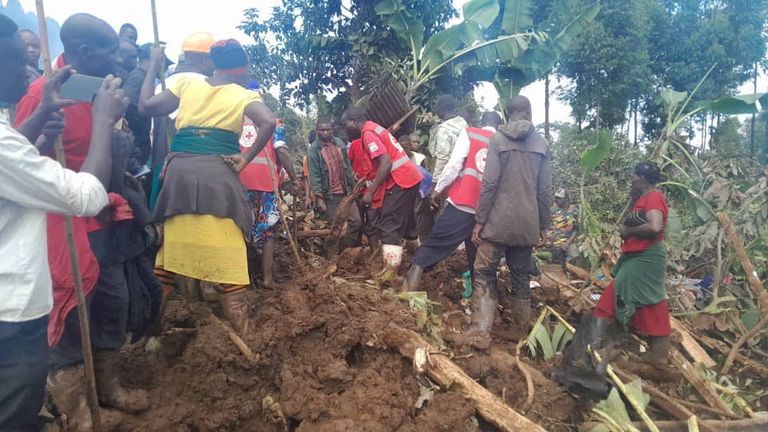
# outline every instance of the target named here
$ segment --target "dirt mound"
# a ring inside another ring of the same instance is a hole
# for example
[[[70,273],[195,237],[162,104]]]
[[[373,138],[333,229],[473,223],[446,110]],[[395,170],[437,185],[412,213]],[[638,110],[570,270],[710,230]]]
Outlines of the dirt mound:
[[[148,389],[154,402],[152,411],[127,418],[119,430],[130,431],[372,431],[495,431],[476,416],[472,405],[452,389],[437,389],[414,373],[412,364],[399,354],[383,347],[382,337],[390,324],[418,331],[413,312],[391,294],[370,283],[370,274],[352,273],[367,257],[356,251],[338,258],[338,269],[323,261],[310,276],[284,283],[276,290],[257,289],[250,292],[257,330],[243,338],[259,358],[251,364],[230,341],[225,330],[211,320],[211,314],[218,312],[216,304],[181,298],[173,299],[168,306],[160,348],[150,352],[140,345],[129,350],[123,378],[128,385]],[[473,378],[518,410],[526,402],[526,385],[513,360],[514,343],[503,338],[503,324],[494,335],[498,345],[491,351],[458,355],[454,360]],[[444,332],[459,332],[468,321],[460,301],[463,255],[457,254],[424,279],[431,300],[439,302]],[[577,407],[575,400],[540,373],[533,371],[537,397],[528,417],[550,430],[570,430]],[[417,409],[417,400],[432,388],[433,394]]]

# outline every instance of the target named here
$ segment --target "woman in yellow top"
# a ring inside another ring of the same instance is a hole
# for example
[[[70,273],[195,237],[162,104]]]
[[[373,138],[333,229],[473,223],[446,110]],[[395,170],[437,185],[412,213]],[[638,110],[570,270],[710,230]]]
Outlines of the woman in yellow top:
[[[138,109],[144,115],[163,116],[177,110],[176,125],[177,132],[165,163],[162,184],[154,212],[156,221],[164,223],[162,244],[156,259],[156,273],[163,283],[165,293],[172,291],[172,273],[218,284],[222,291],[222,308],[226,317],[240,333],[249,332],[250,321],[245,291],[250,282],[248,271],[245,234],[252,224],[252,214],[237,173],[262,150],[273,133],[276,121],[271,111],[262,103],[259,94],[244,89],[248,79],[248,58],[243,48],[236,40],[216,41],[209,54],[216,69],[212,77],[181,79],[160,94],[154,95],[154,78],[164,59],[162,47],[152,51],[150,67],[142,88]],[[238,140],[242,131],[244,114],[260,129],[256,141],[248,153],[240,154]]]

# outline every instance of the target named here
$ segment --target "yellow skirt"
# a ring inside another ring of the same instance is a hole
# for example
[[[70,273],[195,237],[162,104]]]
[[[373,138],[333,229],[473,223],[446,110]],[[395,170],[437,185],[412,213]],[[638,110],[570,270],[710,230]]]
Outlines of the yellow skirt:
[[[184,214],[166,219],[164,223],[163,243],[156,257],[156,266],[171,272],[200,280],[223,284],[250,285],[247,260],[246,244],[242,231],[232,220],[208,215]]]

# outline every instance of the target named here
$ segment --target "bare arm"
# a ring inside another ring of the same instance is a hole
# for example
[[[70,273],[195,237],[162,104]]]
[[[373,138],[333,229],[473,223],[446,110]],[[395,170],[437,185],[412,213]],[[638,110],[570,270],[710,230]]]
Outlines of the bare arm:
[[[290,153],[286,147],[281,147],[276,150],[276,155],[278,160],[286,171],[290,179],[294,186],[298,185],[298,180]]]
[[[44,132],[47,127],[46,123],[49,121],[55,123],[49,126],[60,126],[57,132],[59,133],[63,130],[64,124],[62,117],[59,111],[63,108],[77,103],[77,101],[66,99],[62,99],[59,94],[61,85],[74,73],[69,65],[58,70],[46,81],[43,99],[32,114],[21,124],[16,128],[18,132],[25,136],[30,142],[35,143]],[[50,145],[58,134],[51,136],[46,135],[46,144]]]
[[[258,153],[262,151],[273,135],[276,127],[276,119],[270,109],[264,104],[260,102],[253,102],[245,107],[245,115],[252,120],[253,124],[258,130],[257,136],[255,142],[244,155],[246,164],[250,162]]]
[[[155,96],[155,78],[160,70],[164,56],[164,50],[161,46],[160,48],[153,48],[149,67],[141,88],[138,107],[141,115],[146,117],[155,116],[165,116],[177,110],[179,106],[179,98],[167,89]]]

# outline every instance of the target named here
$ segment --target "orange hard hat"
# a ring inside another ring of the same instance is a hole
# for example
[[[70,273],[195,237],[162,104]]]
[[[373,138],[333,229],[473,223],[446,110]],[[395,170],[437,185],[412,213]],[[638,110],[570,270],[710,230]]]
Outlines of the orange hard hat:
[[[209,53],[212,45],[215,41],[212,35],[206,32],[197,32],[199,33],[194,33],[185,39],[182,44],[182,51],[186,52]]]

